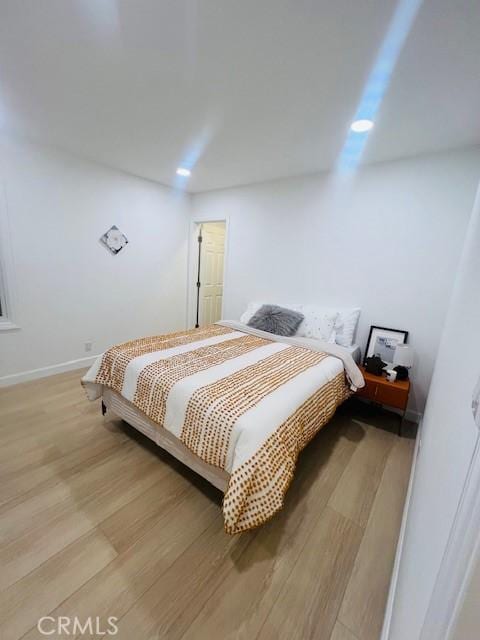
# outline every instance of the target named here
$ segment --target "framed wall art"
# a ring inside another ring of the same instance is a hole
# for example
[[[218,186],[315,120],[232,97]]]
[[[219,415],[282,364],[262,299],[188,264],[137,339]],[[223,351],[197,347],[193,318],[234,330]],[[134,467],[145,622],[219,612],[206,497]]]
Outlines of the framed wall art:
[[[364,360],[369,357],[374,356],[378,356],[389,366],[393,365],[395,350],[398,344],[403,344],[407,342],[408,335],[408,331],[389,328],[376,326],[371,326],[367,343]]]

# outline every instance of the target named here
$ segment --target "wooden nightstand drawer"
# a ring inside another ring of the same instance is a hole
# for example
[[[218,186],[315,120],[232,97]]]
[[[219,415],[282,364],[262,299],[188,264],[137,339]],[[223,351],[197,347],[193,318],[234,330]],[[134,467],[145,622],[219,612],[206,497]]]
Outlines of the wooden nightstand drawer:
[[[375,398],[376,402],[400,409],[405,410],[408,400],[408,393],[403,388],[390,385],[389,386],[383,385],[378,385]]]
[[[362,366],[361,368],[365,381],[365,386],[356,393],[360,396],[383,405],[387,405],[396,408],[404,410],[407,406],[410,387],[410,380],[402,381],[389,382],[385,376],[377,376],[369,373],[368,374]]]

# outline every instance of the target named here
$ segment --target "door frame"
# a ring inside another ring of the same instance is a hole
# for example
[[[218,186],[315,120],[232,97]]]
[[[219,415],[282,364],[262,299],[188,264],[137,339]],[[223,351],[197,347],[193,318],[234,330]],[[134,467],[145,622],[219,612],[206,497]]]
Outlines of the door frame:
[[[189,329],[195,327],[196,305],[196,289],[198,248],[198,243],[197,239],[198,233],[198,224],[215,223],[221,222],[225,223],[225,237],[224,252],[223,275],[222,317],[224,319],[225,302],[225,298],[228,270],[229,230],[229,218],[226,214],[222,216],[195,216],[191,219],[189,227],[188,246],[187,298],[186,305],[186,327]]]
[[[0,320],[0,331],[17,331],[21,327],[17,324],[16,301],[16,291],[17,293],[15,266],[11,220],[8,203],[6,186],[0,178],[0,289],[1,303],[4,313]]]

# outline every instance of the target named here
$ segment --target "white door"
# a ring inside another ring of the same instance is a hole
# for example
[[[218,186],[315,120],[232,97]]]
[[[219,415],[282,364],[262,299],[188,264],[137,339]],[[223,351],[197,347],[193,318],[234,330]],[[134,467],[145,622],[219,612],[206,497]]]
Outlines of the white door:
[[[202,236],[200,282],[200,312],[199,325],[203,326],[211,324],[221,319],[222,310],[225,232],[225,223],[219,222],[217,223],[206,223],[202,224]]]

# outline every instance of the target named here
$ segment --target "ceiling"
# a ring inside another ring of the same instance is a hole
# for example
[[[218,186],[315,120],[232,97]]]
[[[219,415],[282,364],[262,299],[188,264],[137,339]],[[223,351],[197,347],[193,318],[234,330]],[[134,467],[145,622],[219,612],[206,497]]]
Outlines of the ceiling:
[[[174,186],[176,166],[190,162],[195,165],[186,190],[196,192],[334,168],[365,84],[397,4],[390,0],[77,0],[2,0],[0,7],[0,126],[125,171]],[[372,162],[480,143],[480,10],[473,0],[425,0],[406,40],[368,142],[363,161]]]

